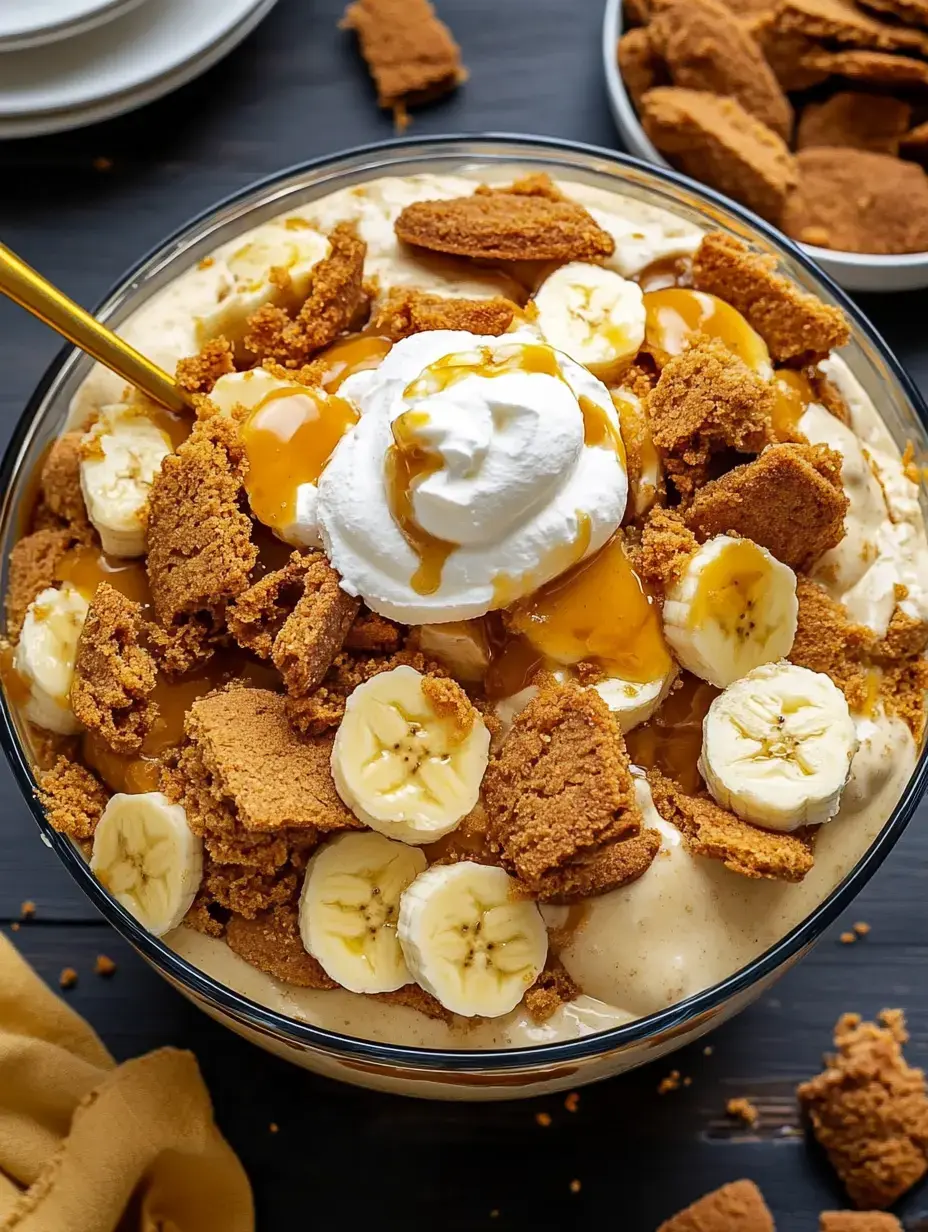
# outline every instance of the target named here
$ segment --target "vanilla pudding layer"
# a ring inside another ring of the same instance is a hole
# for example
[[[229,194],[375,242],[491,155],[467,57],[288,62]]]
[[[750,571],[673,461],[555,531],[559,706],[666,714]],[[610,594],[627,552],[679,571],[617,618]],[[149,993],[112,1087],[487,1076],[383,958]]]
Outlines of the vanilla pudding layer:
[[[448,1026],[411,1010],[344,991],[313,992],[286,985],[248,965],[221,942],[182,927],[166,938],[175,952],[219,982],[283,1015],[343,1034],[400,1045],[476,1049],[517,1047],[578,1038],[657,1012],[724,979],[775,944],[813,910],[853,868],[883,828],[914,768],[917,750],[906,725],[878,711],[870,717],[856,716],[860,744],[838,815],[817,835],[814,867],[800,884],[751,880],[685,851],[680,833],[656,814],[644,779],[637,782],[646,824],[660,831],[664,846],[647,872],[632,884],[582,904],[582,919],[560,957],[585,994],[539,1026],[521,1008],[504,1017]],[[853,432],[816,405],[809,406],[799,426],[811,442],[825,442],[843,454],[843,482],[850,500],[846,539],[821,562],[817,576],[834,597],[847,603],[853,617],[882,634],[890,620],[895,583],[907,585],[906,611],[928,619],[928,546],[916,488],[904,475],[898,450],[872,402],[839,357],[824,364],[851,407]],[[378,180],[287,211],[282,219],[301,218],[325,233],[343,220],[355,220],[368,247],[366,271],[385,290],[402,284],[469,298],[506,292],[504,277],[452,258],[408,255],[396,241],[392,224],[403,207],[417,200],[454,197],[474,191],[474,178],[424,175]],[[247,233],[216,250],[211,261],[189,270],[132,316],[119,332],[167,370],[200,348],[195,321],[214,312],[225,282],[224,261],[249,241]],[[660,259],[694,251],[702,233],[674,216],[591,186],[562,182],[565,193],[591,210],[616,239],[616,252],[606,263],[627,277]],[[81,424],[89,412],[119,400],[125,390],[117,377],[97,367],[73,399],[69,423]],[[549,926],[563,925],[567,908],[543,908]],[[514,169],[499,168],[493,177],[508,183]],[[877,480],[863,450],[867,450],[879,474]]]

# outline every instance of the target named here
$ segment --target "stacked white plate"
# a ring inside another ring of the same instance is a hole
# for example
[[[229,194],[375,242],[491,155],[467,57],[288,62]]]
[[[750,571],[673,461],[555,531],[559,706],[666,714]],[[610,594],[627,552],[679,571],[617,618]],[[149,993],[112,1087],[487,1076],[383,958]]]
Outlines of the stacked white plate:
[[[31,136],[76,128],[119,115],[167,94],[207,70],[242,41],[272,8],[277,0],[0,0],[0,138]]]

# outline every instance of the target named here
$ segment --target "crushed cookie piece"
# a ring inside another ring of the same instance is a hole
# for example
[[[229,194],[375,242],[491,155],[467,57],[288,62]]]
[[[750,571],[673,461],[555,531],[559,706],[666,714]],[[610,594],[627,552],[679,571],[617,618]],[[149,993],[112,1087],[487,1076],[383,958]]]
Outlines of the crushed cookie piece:
[[[752,1180],[737,1180],[709,1193],[660,1225],[658,1232],[775,1232],[774,1221],[760,1191]]]
[[[330,669],[320,686],[306,698],[287,698],[286,705],[289,722],[298,731],[311,735],[318,735],[339,724],[344,713],[346,699],[357,686],[376,675],[402,665],[408,665],[424,675],[443,675],[443,669],[420,653],[408,649],[392,655],[382,655],[365,658],[343,653],[336,656]]]
[[[235,915],[227,923],[225,937],[230,949],[251,965],[286,984],[320,990],[330,990],[338,987],[337,983],[328,977],[317,961],[305,950],[300,936],[297,909],[291,905],[282,905],[260,913],[251,919]]]
[[[853,923],[853,929],[858,936],[862,938],[868,935],[871,930],[871,925],[863,921]]]
[[[798,150],[814,147],[840,147],[858,149],[895,156],[899,153],[900,141],[909,126],[912,108],[907,102],[888,96],[873,95],[854,91],[845,91],[833,95],[821,103],[808,103],[802,112],[797,129],[796,145]]]
[[[616,719],[595,691],[549,685],[515,719],[511,731],[487,769],[483,783],[490,847],[500,853],[503,863],[531,893],[545,899],[571,900],[605,892],[644,873],[660,845],[643,830],[624,744]],[[624,858],[622,849],[635,844],[631,859]]]
[[[923,1070],[908,1066],[901,1050],[908,1037],[902,1010],[882,1011],[877,1022],[863,1022],[858,1014],[842,1014],[833,1033],[837,1053],[827,1056],[824,1072],[799,1086],[796,1093],[816,1135],[855,1206],[868,1209],[885,1209],[918,1182],[928,1169],[928,1097]]]
[[[399,128],[406,127],[406,107],[441,96],[466,81],[468,74],[461,62],[460,49],[444,22],[440,21],[428,0],[356,0],[346,10],[339,26],[356,31],[359,40],[361,52],[376,86],[379,106],[393,111]]]
[[[48,821],[55,830],[77,840],[91,839],[110,794],[90,771],[62,754],[51,768],[39,774],[36,795],[45,810]]]
[[[802,35],[796,34],[784,34],[776,25],[774,8],[772,4],[766,11],[745,19],[746,28],[756,41],[783,90],[789,94],[809,89],[827,80],[828,73],[807,65],[806,57],[820,49],[820,44]]]
[[[781,225],[791,237],[803,239],[814,229],[818,246],[883,255],[928,250],[928,175],[916,164],[872,151],[813,147],[801,150],[797,156],[800,182],[785,206]]]
[[[214,652],[216,640],[209,625],[197,617],[192,617],[181,623],[165,628],[151,622],[146,622],[145,639],[160,672],[171,678],[182,676],[209,661]]]
[[[663,1095],[678,1090],[681,1084],[681,1078],[679,1070],[672,1070],[669,1074],[662,1079],[658,1085],[657,1089],[658,1095]]]
[[[60,562],[75,543],[75,537],[70,529],[48,527],[34,532],[17,541],[10,553],[6,599],[7,633],[12,641],[18,640],[27,609],[38,593],[55,584],[55,575]]]
[[[658,52],[646,26],[640,26],[626,31],[618,41],[617,50],[617,60],[623,83],[634,104],[638,107],[643,96],[652,89],[671,84],[666,64]]]
[[[571,1194],[578,1194],[581,1190],[581,1181],[578,1179],[574,1179],[570,1181],[569,1187]]]
[[[796,633],[788,658],[793,664],[827,674],[844,693],[853,710],[863,710],[867,693],[867,673],[863,660],[873,636],[869,629],[852,621],[843,605],[831,598],[820,584],[800,575],[797,579],[798,612]]]
[[[750,453],[759,452],[770,438],[774,395],[771,385],[751,370],[721,342],[705,338],[665,364],[656,387],[646,401],[653,442],[660,451],[665,469],[683,498],[689,498],[708,480],[712,455],[730,449]]]
[[[274,359],[290,370],[306,365],[315,353],[331,343],[348,328],[364,297],[363,284],[366,244],[359,236],[354,223],[343,222],[336,225],[328,237],[331,247],[330,254],[314,266],[309,294],[296,316],[292,317],[282,308],[269,304],[258,310],[248,321],[244,345],[259,361]]]
[[[903,157],[915,160],[924,164],[928,159],[928,120],[913,128],[904,135],[900,142],[900,152]]]
[[[915,26],[928,27],[928,0],[865,0],[863,7]]]
[[[907,614],[901,607],[896,606],[883,638],[874,640],[871,650],[871,656],[876,662],[889,663],[899,662],[912,656],[922,654],[928,644],[928,622]]]
[[[83,433],[75,431],[62,434],[52,445],[42,467],[40,481],[41,495],[49,509],[58,517],[75,527],[86,528],[88,521],[80,480],[81,444]]]
[[[239,645],[263,659],[270,658],[277,635],[303,595],[305,576],[317,554],[294,551],[283,568],[267,573],[253,585],[239,595],[227,613],[228,628]]]
[[[13,921],[10,925],[11,931],[16,932],[20,931],[21,926],[19,922]]]
[[[711,1056],[714,1051],[714,1047],[711,1045],[706,1045],[703,1049],[703,1055],[707,1057]]]
[[[750,1127],[755,1126],[760,1118],[758,1110],[750,1100],[744,1097],[730,1098],[726,1103],[726,1114],[733,1119],[740,1120]]]
[[[117,965],[112,959],[105,955],[101,954],[96,957],[94,968],[94,973],[99,976],[106,978],[111,976],[117,971]]]
[[[185,724],[188,737],[194,742],[205,767],[224,797],[233,802],[239,820],[248,830],[273,831],[291,827],[312,827],[322,832],[360,827],[336,794],[329,766],[332,742],[330,738],[301,739],[287,724],[284,698],[263,689],[233,687],[196,700],[187,713]]]
[[[261,873],[246,867],[214,863],[206,861],[199,899],[213,919],[217,917],[217,907],[227,913],[222,932],[222,936],[233,914],[252,919],[263,911],[294,902],[299,892],[299,875],[288,865],[271,874]]]
[[[569,200],[547,173],[537,171],[518,178],[508,185],[495,185],[481,184],[475,189],[475,193],[485,195],[503,194],[521,196],[540,197],[557,202]]]
[[[251,540],[251,520],[241,509],[245,462],[235,423],[220,416],[196,424],[189,438],[164,460],[150,490],[147,569],[155,612],[164,628],[207,613],[215,625],[222,621],[226,605],[248,587],[250,571],[256,563],[258,552]]]
[[[797,179],[795,160],[781,137],[752,115],[735,99],[674,86],[651,89],[640,99],[640,118],[645,131],[658,150],[680,169],[740,201],[769,221],[776,222]]]
[[[290,697],[305,697],[319,686],[341,648],[360,607],[360,600],[351,596],[340,587],[340,578],[320,552],[306,558],[302,594],[291,614],[285,620],[273,643],[272,660],[284,679]]]
[[[573,1000],[581,994],[581,990],[560,962],[549,953],[545,966],[532,987],[525,993],[523,1004],[534,1021],[540,1024],[551,1018],[562,1006]]]
[[[550,1127],[553,1122],[551,1115],[548,1113],[543,1111],[535,1114],[535,1122],[541,1127],[546,1128]]]
[[[675,86],[734,99],[750,114],[785,141],[789,140],[793,122],[792,107],[757,45],[750,35],[738,22],[732,21],[730,11],[721,0],[659,0],[653,5],[654,13],[647,29],[651,43],[665,63]]]
[[[370,326],[372,333],[390,338],[395,342],[417,333],[436,330],[465,330],[481,336],[499,336],[506,333],[512,323],[517,306],[501,296],[485,299],[454,298],[425,292],[412,287],[399,287],[391,289],[374,314]]]
[[[455,744],[463,742],[473,729],[474,723],[480,716],[465,692],[457,682],[445,676],[425,676],[421,683],[422,693],[438,717],[446,721],[449,727],[449,739]]]
[[[580,1101],[580,1095],[577,1091],[568,1093],[563,1102],[566,1110],[570,1113],[576,1113],[578,1109]]]
[[[374,998],[388,1004],[404,1006],[434,1020],[450,1025],[454,1016],[432,995],[415,983],[411,983],[397,990],[385,993],[371,994]]]
[[[871,50],[847,50],[831,51],[815,46],[802,56],[801,63],[802,67],[823,77],[836,76],[867,86],[901,89],[912,87],[923,89],[928,86],[928,65],[922,60],[903,55]]]
[[[400,241],[428,250],[488,260],[588,260],[611,255],[614,250],[614,239],[594,221],[587,211],[575,203],[506,193],[475,195],[447,200],[414,202],[400,213],[393,226]]]
[[[740,241],[719,231],[705,235],[693,260],[693,280],[696,289],[712,293],[725,300],[744,316],[766,343],[775,362],[799,366],[817,362],[848,342],[850,335],[848,323],[840,310],[799,289],[786,278],[776,273],[776,258],[753,253]]]
[[[898,717],[908,725],[914,736],[916,744],[920,744],[925,726],[925,707],[928,688],[928,661],[918,656],[884,667],[880,681],[880,698],[887,714]]]
[[[753,540],[795,570],[807,568],[844,538],[848,499],[842,486],[842,456],[826,446],[787,443],[768,446],[756,460],[734,469],[698,490],[685,514],[686,525],[702,540],[721,534],[733,534]]]
[[[276,1135],[279,1131],[279,1125],[275,1122],[270,1122],[268,1128],[269,1132]]]
[[[888,1213],[869,1211],[859,1211],[857,1212],[821,1212],[820,1217],[819,1232],[904,1232],[903,1226],[896,1217]]]
[[[692,854],[720,860],[726,868],[747,877],[794,882],[802,880],[813,865],[812,836],[806,826],[788,834],[762,830],[722,808],[707,794],[688,796],[679,786],[656,770],[647,773],[654,803],[661,816],[681,831],[688,849]]]
[[[656,507],[649,512],[643,526],[640,541],[630,552],[635,572],[647,586],[659,593],[665,591],[679,581],[691,556],[698,550],[699,543],[692,531],[687,527],[681,514],[676,511]]]
[[[858,939],[856,934],[852,931],[845,931],[840,934],[839,940],[842,945],[854,944]]]
[[[59,978],[59,985],[64,991],[72,988],[78,983],[78,973],[73,967],[66,967],[61,972]]]
[[[36,914],[36,905],[34,901],[30,899],[22,901],[20,908],[20,917],[24,920],[34,918]]]
[[[898,25],[880,21],[838,0],[779,0],[775,12],[775,24],[784,34],[798,34],[831,45],[889,52],[907,51],[923,55],[928,54],[928,34]]]
[[[400,649],[404,636],[402,627],[394,622],[362,606],[346,636],[344,646],[346,650],[368,654],[383,654],[392,655]]]
[[[124,754],[138,750],[157,717],[157,706],[148,699],[157,682],[155,664],[151,655],[140,643],[143,627],[142,608],[107,583],[101,582],[95,590],[81,633],[77,649],[70,700],[75,717],[87,729],[98,732],[112,749]]]
[[[815,400],[837,419],[846,426],[851,427],[851,413],[847,403],[835,383],[816,367],[807,369],[806,374],[810,382],[815,396]]]
[[[176,382],[179,387],[192,394],[208,395],[221,377],[235,372],[234,353],[232,346],[224,336],[218,336],[206,342],[197,355],[180,360],[176,369]]]

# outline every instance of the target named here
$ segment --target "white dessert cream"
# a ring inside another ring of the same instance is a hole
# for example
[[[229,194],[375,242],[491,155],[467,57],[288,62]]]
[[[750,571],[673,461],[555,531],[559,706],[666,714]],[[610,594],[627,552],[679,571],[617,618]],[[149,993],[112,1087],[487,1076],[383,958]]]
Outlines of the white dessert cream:
[[[539,691],[529,683],[537,666],[596,691],[628,734],[631,762],[662,740],[695,791],[698,761],[716,799],[751,823],[786,833],[819,823],[811,869],[797,882],[746,877],[688,849],[683,833],[657,813],[643,768],[633,765],[636,800],[661,849],[638,879],[573,906],[513,902],[503,870],[466,862],[436,864],[427,843],[454,832],[474,803],[487,762],[489,733],[477,716],[465,740],[438,738],[437,711],[410,667],[379,675],[355,690],[333,751],[333,776],[341,799],[370,829],[329,840],[314,857],[302,891],[302,942],[341,988],[315,992],[275,979],[235,955],[225,942],[179,926],[166,942],[193,965],[247,997],[292,1018],[363,1039],[435,1048],[507,1048],[578,1038],[651,1014],[722,980],[782,939],[849,873],[882,829],[913,770],[918,749],[908,725],[878,703],[854,715],[830,679],[784,663],[797,625],[794,571],[748,541],[715,537],[668,600],[663,619],[640,585],[617,529],[650,509],[664,485],[642,402],[622,374],[644,339],[665,355],[679,354],[697,329],[723,340],[766,382],[774,376],[768,348],[734,309],[711,296],[669,288],[644,294],[632,278],[651,265],[693,253],[702,233],[674,216],[583,184],[558,185],[612,235],[616,249],[599,266],[574,261],[549,274],[530,312],[499,338],[443,329],[416,334],[394,345],[366,334],[330,346],[325,390],[263,368],[222,376],[211,396],[222,413],[239,417],[251,513],[284,543],[323,547],[345,590],[380,615],[417,628],[418,644],[470,688],[483,684],[505,728]],[[409,249],[396,241],[393,222],[410,203],[470,195],[471,178],[425,175],[376,181],[309,203],[230,242],[161,291],[123,325],[122,335],[168,370],[224,330],[242,361],[248,316],[262,305],[289,306],[272,266],[291,270],[289,294],[303,296],[335,224],[353,220],[367,246],[365,274],[385,290],[407,285],[448,297],[488,298],[507,291],[517,271]],[[838,451],[849,505],[844,539],[817,562],[815,576],[855,619],[883,637],[897,605],[914,620],[928,620],[928,545],[917,492],[873,403],[837,354],[821,364],[850,409],[850,427],[808,398],[797,424],[802,437]],[[34,688],[24,713],[56,732],[79,729],[65,702],[76,649],[71,634],[53,673],[46,662],[56,629],[39,629],[50,601],[46,590],[31,605],[15,655]],[[764,634],[700,615],[700,571],[728,553],[772,625]],[[186,860],[174,899],[159,905],[160,932],[185,913],[202,856],[177,829],[176,807],[145,783],[146,803]],[[583,993],[537,1023],[519,1000],[542,966],[554,935],[561,962]],[[72,426],[119,403],[124,391],[113,375],[95,368],[71,404]],[[450,1023],[364,994],[398,989],[414,979],[456,1015]],[[802,755],[803,743],[815,782],[773,802],[779,759]],[[477,620],[505,608],[511,644],[501,657]],[[624,437],[635,440],[638,472],[631,476]],[[780,732],[779,704],[801,716]],[[705,711],[713,715],[712,742],[701,740]],[[579,668],[592,660],[603,669],[587,682]],[[691,676],[675,691],[681,664],[715,688]],[[72,601],[66,614],[72,625],[87,609]],[[770,762],[745,774],[759,748]],[[346,960],[342,934],[361,937]],[[410,759],[423,779],[410,788]]]

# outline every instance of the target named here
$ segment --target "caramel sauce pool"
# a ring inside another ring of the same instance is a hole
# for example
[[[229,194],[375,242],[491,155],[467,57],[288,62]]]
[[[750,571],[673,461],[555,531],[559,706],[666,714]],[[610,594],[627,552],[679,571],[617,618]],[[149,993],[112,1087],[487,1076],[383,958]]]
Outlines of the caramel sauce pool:
[[[360,333],[335,342],[320,353],[313,362],[321,368],[320,385],[329,393],[336,393],[345,380],[356,373],[376,368],[390,351],[393,344],[390,339],[374,334]]]
[[[701,333],[722,342],[754,371],[765,364],[769,367],[769,354],[765,344],[741,314],[724,301],[708,293],[680,287],[671,287],[648,292],[643,296],[646,313],[646,342],[657,351],[669,356],[681,355],[687,342],[694,334]]]
[[[779,369],[775,374],[774,380],[775,398],[773,413],[773,424],[775,433],[779,440],[788,441],[797,439],[799,423],[810,403],[817,401],[816,394],[808,377],[803,372],[790,369]]]
[[[702,747],[703,722],[712,701],[721,691],[689,673],[682,673],[680,685],[670,693],[654,717],[626,734],[625,739],[631,762],[646,769],[656,769],[673,778],[689,795],[701,791],[704,785],[697,766]]]
[[[111,556],[97,546],[81,546],[70,550],[61,560],[55,572],[55,580],[71,583],[89,603],[100,582],[106,582],[129,599],[147,608],[152,603],[144,560],[134,558],[123,558]]]

